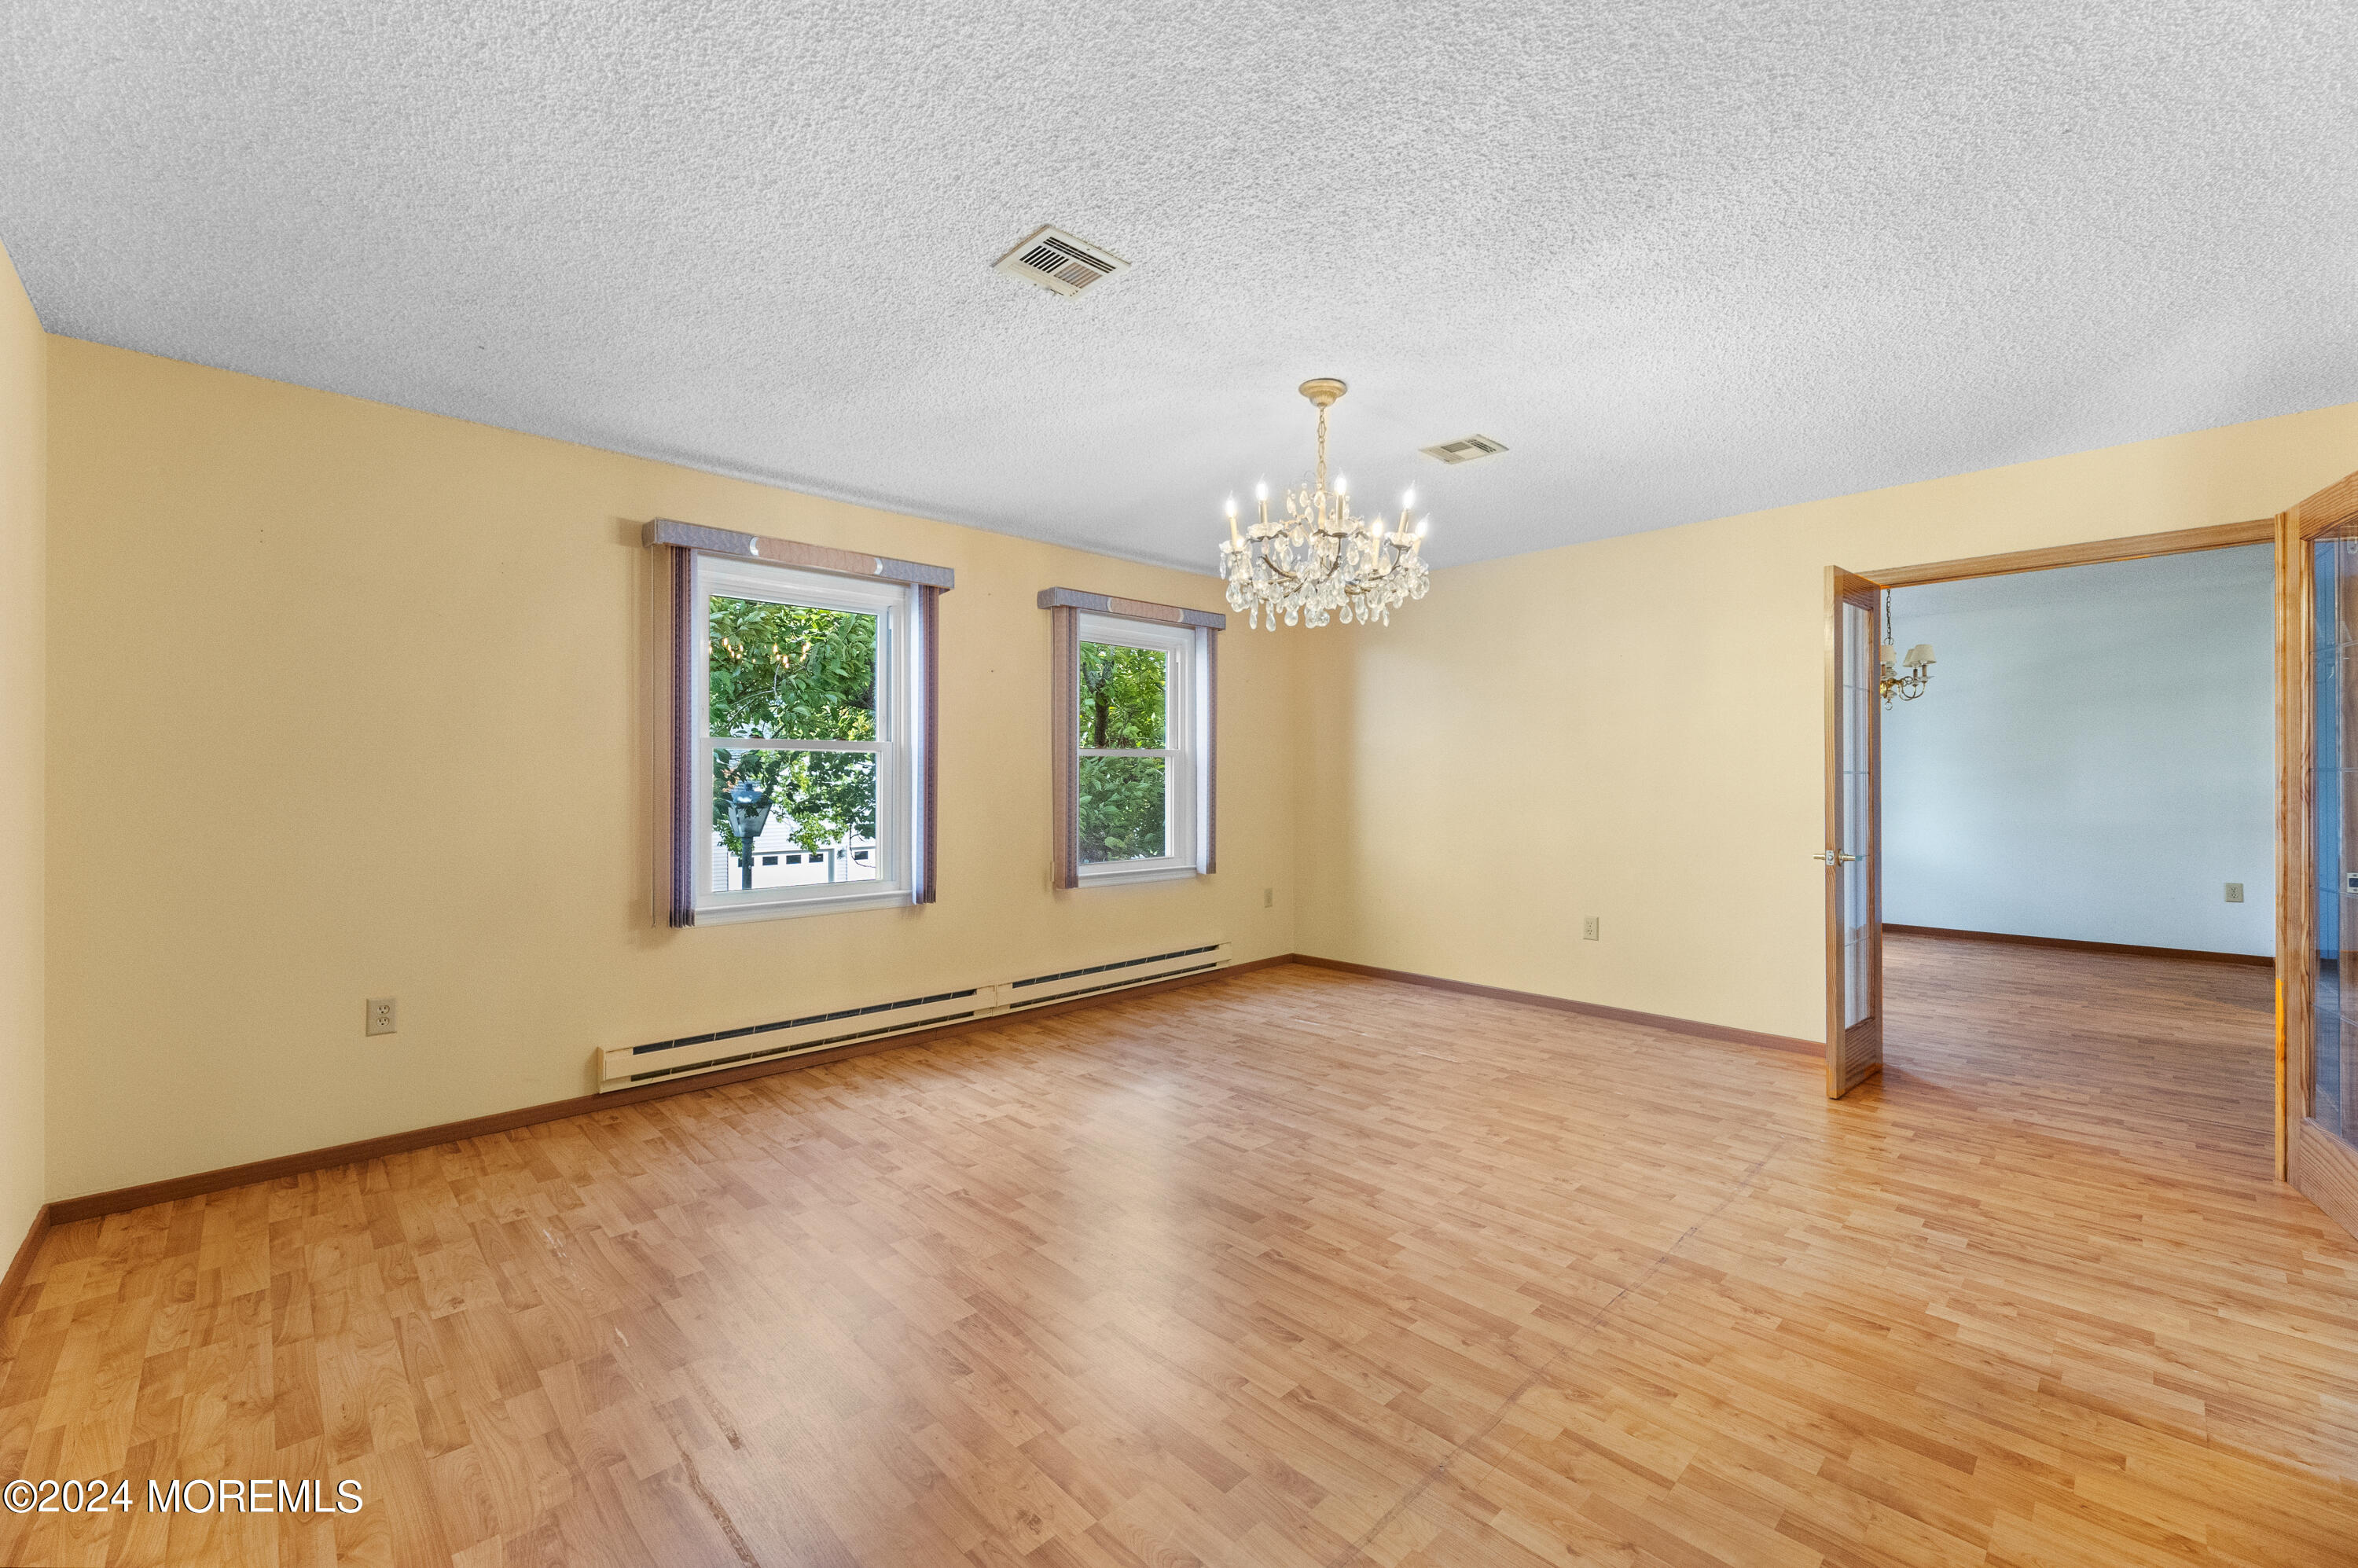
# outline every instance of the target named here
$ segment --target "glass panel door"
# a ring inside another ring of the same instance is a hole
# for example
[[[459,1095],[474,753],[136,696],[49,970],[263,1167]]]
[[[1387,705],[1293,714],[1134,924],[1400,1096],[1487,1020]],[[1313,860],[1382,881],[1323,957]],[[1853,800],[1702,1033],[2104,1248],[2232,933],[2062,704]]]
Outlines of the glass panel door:
[[[1874,724],[1876,691],[1870,653],[1874,629],[1872,614],[1853,602],[1842,605],[1843,634],[1842,809],[1836,845],[1845,982],[1841,1022],[1846,1030],[1866,1022],[1874,1012],[1870,983],[1874,971],[1867,945],[1876,934],[1871,924],[1870,871],[1874,863],[1869,801],[1874,784],[1867,745]]]
[[[2329,536],[2310,543],[2313,586],[2311,661],[2314,736],[2311,834],[2314,872],[2314,925],[2310,1046],[2303,1093],[2305,1115],[2346,1143],[2358,1127],[2358,1009],[2345,1010],[2341,993],[2342,979],[2354,973],[2353,945],[2358,938],[2358,790],[2352,787],[2358,759],[2347,746],[2358,697],[2353,665],[2358,646],[2358,537]]]
[[[1876,631],[1878,585],[1838,568],[1829,568],[1827,641],[1827,847],[1821,856],[1827,867],[1828,1022],[1827,1089],[1836,1098],[1881,1069],[1883,1041],[1880,920],[1879,770],[1879,665]]]
[[[2313,494],[2277,518],[2278,587],[2280,884],[2287,893],[2279,907],[2278,1173],[2354,1235],[2358,1227],[2358,1000],[2344,986],[2358,986],[2358,473]]]

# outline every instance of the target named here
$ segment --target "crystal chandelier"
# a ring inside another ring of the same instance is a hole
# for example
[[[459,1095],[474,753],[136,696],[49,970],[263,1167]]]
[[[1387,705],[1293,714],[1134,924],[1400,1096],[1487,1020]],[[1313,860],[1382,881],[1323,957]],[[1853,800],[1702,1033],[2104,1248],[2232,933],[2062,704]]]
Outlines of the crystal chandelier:
[[[1287,492],[1282,521],[1271,521],[1266,483],[1256,486],[1260,520],[1239,532],[1237,503],[1232,497],[1226,509],[1230,538],[1220,546],[1229,607],[1274,631],[1281,611],[1287,625],[1324,626],[1336,614],[1344,622],[1377,621],[1389,624],[1390,609],[1427,592],[1429,571],[1418,552],[1430,516],[1409,526],[1414,491],[1404,493],[1400,521],[1388,532],[1384,521],[1354,516],[1347,499],[1347,481],[1338,475],[1331,493],[1326,483],[1327,409],[1347,391],[1341,380],[1317,377],[1298,388],[1318,409],[1315,481]]]

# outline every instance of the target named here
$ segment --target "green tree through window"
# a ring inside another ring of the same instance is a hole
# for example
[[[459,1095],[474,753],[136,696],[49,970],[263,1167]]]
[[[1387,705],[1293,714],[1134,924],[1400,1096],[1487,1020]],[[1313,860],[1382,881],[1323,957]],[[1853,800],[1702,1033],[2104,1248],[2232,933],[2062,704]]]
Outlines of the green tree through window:
[[[1157,858],[1165,853],[1168,761],[1163,757],[1083,756],[1079,762],[1077,822],[1081,860],[1086,863]],[[1166,745],[1168,661],[1163,651],[1085,642],[1079,644],[1079,732],[1083,750],[1153,751]]]
[[[877,617],[869,614],[714,595],[708,601],[709,734],[771,740],[876,741]],[[773,814],[794,822],[794,840],[807,852],[849,838],[876,837],[876,757],[872,753],[715,748],[711,825],[741,863],[749,861],[761,824],[741,837],[732,824],[730,794],[740,783],[754,785]]]

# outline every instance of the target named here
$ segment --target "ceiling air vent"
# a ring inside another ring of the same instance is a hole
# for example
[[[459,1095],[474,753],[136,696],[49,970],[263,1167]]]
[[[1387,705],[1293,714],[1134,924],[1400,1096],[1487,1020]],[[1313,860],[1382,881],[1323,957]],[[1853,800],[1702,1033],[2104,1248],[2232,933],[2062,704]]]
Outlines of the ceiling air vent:
[[[1068,297],[1103,279],[1128,270],[1130,265],[1103,249],[1052,226],[1044,226],[1020,242],[996,263],[994,270],[1009,276],[1024,278]]]
[[[1508,449],[1504,444],[1493,438],[1480,435],[1473,435],[1457,440],[1421,449],[1423,454],[1447,464],[1459,464],[1502,453]]]

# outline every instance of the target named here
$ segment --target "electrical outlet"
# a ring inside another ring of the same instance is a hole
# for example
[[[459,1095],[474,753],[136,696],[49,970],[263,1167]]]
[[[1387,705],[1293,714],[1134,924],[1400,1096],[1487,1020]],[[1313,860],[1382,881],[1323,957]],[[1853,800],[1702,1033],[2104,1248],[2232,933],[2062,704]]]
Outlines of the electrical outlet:
[[[371,1036],[391,1034],[396,1032],[396,1000],[391,997],[369,998],[366,1004],[364,1033]]]
[[[1264,908],[1273,908],[1274,892],[1273,888],[1264,888]]]
[[[1583,918],[1583,939],[1590,941],[1601,940],[1601,917],[1592,915]]]
[[[2229,882],[2224,884],[2226,903],[2244,903],[2244,884],[2237,882]]]

